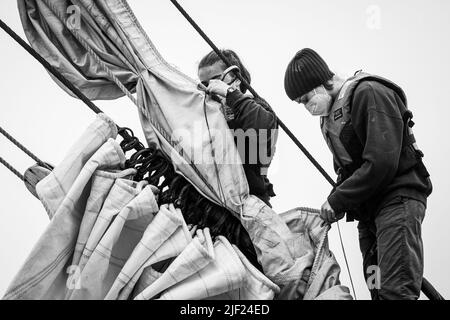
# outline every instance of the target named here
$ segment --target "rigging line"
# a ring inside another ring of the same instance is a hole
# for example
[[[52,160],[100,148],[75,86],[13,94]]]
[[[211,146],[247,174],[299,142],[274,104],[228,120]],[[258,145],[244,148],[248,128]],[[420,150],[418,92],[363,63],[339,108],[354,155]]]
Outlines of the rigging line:
[[[87,97],[71,82],[64,76],[44,58],[33,48],[27,43],[5,23],[0,19],[0,27],[14,40],[34,58],[50,73],[64,85],[68,89],[77,97],[83,102],[96,114],[103,113],[103,111],[98,107]],[[118,130],[119,134],[125,139],[129,139],[130,137],[126,131],[120,129],[124,129],[117,125]]]
[[[96,114],[103,113],[103,111],[99,108],[88,98],[73,84],[54,67],[33,48],[27,43],[5,23],[0,19],[0,27],[14,40],[34,58],[50,73],[64,85],[68,89],[76,96],[82,101]],[[129,139],[130,137],[126,131],[120,129],[124,129],[117,125],[118,130],[119,134],[125,139]]]
[[[340,242],[341,247],[343,252],[343,255],[346,266],[346,268],[348,272],[349,278],[354,296],[356,301],[356,299],[357,299],[353,281],[350,271],[350,270],[346,253],[341,234],[340,228],[339,221],[336,221]],[[309,213],[312,213],[319,214],[320,216],[321,210],[312,208],[304,207],[300,207],[299,210],[305,211]],[[318,253],[321,252],[327,237],[328,232],[331,228],[331,224],[330,226],[329,224],[324,235],[324,238],[322,238],[321,245],[319,245],[319,249]],[[314,271],[315,273],[314,263],[313,266],[312,271]]]
[[[43,65],[46,70],[48,71],[60,81],[81,100],[93,111],[97,114],[100,113],[104,113],[74,85],[69,81],[54,67],[35,50],[18,35],[11,29],[0,19],[0,27],[24,49],[39,62]]]
[[[216,176],[217,176],[218,186],[219,192],[220,192],[222,197],[223,197],[224,204],[226,207],[226,200],[225,193],[223,190],[222,182],[221,181],[218,166],[216,162],[215,156],[216,156],[215,150],[213,144],[213,140],[211,134],[209,123],[206,110],[206,104],[204,101],[203,112],[204,110],[204,115],[208,131],[210,143],[211,151],[211,155],[214,163]]]
[[[10,164],[4,159],[0,156],[0,163],[1,163],[8,169],[23,181],[25,181],[25,179],[23,175]]]
[[[339,236],[341,246],[343,250],[343,254],[347,270],[348,270],[349,278],[352,288],[355,299],[356,301],[357,299],[354,286],[352,277],[350,273],[350,270],[346,253],[344,249],[343,238],[342,240],[341,232],[340,228],[339,221],[336,221],[337,225]]]
[[[327,242],[328,237],[328,232],[332,226],[328,225],[324,228],[326,228],[324,232],[320,238],[318,245],[316,248],[316,253],[315,258],[313,264],[311,268],[310,275],[307,284],[307,288],[309,288],[314,280],[318,272],[319,264],[322,260],[325,247]]]
[[[0,27],[14,40],[34,58],[50,73],[64,85],[68,89],[77,97],[89,107],[94,113],[99,114],[104,112],[97,106],[87,97],[71,82],[54,67],[33,48],[27,43],[5,23],[0,19]],[[122,129],[126,129],[121,127],[116,124],[118,129],[118,133],[125,139],[129,139],[130,137],[126,130],[120,130]]]
[[[41,166],[46,168],[50,170],[52,170],[52,168],[43,161],[41,160],[36,156],[29,150],[23,145],[14,138],[0,126],[0,133],[2,134],[15,145],[30,157],[35,161]]]
[[[50,73],[56,78],[68,89],[77,97],[87,105],[94,113],[99,114],[104,112],[98,107],[87,97],[71,82],[54,67],[33,48],[27,43],[16,33],[7,25],[0,19],[0,27],[13,39],[34,58]],[[118,134],[125,140],[129,140],[131,137],[125,129],[128,128],[121,127],[116,124],[118,130]],[[134,149],[140,149],[139,145]]]
[[[309,152],[293,134],[275,113],[271,110],[274,114],[277,119],[279,125],[291,139],[310,161],[319,171],[330,184],[334,187],[336,187],[336,184],[332,178]],[[218,48],[190,16],[179,3],[175,0],[170,0],[172,3],[194,28],[200,35],[210,46],[216,53],[226,65],[228,68],[231,64],[225,56],[221,52]],[[237,72],[237,76],[241,81],[255,97],[260,97],[257,93],[245,79]],[[347,263],[347,260],[344,246],[343,245],[342,234],[341,236],[340,228],[338,228],[339,237],[342,245],[342,250]],[[347,269],[352,286],[353,292],[355,292],[353,285],[352,277],[349,269],[347,264]],[[356,300],[356,294],[355,297]]]

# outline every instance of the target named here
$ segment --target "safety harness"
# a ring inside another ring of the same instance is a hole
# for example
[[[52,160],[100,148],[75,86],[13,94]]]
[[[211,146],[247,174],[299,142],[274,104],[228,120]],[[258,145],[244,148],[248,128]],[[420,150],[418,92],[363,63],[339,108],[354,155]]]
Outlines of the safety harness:
[[[364,147],[354,132],[351,118],[352,106],[354,94],[358,85],[365,81],[376,81],[393,90],[397,93],[404,103],[403,105],[399,105],[399,110],[403,120],[404,127],[401,157],[398,168],[397,175],[400,175],[412,169],[416,169],[421,176],[428,178],[429,174],[422,160],[424,154],[418,147],[412,129],[414,122],[411,120],[413,116],[412,112],[406,108],[407,102],[406,96],[401,88],[394,83],[382,77],[361,72],[358,72],[356,75],[347,80],[344,84],[331,108],[330,114],[326,117],[321,117],[321,129],[328,146],[332,153],[337,167],[337,172],[340,182],[352,175],[355,170],[361,166],[363,161],[361,155]]]

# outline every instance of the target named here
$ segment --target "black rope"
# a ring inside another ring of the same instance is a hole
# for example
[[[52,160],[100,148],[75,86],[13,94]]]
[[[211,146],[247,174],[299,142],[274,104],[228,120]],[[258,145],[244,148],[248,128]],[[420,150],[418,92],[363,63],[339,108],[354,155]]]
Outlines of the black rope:
[[[76,96],[86,104],[91,110],[97,114],[104,112],[98,107],[64,76],[35,50],[7,25],[0,19],[0,27],[23,48],[32,56],[49,72],[54,76],[67,88]],[[123,128],[117,125],[119,135],[120,135],[127,141],[134,138],[128,134],[127,128]],[[141,145],[137,145],[135,149],[141,149]]]
[[[428,299],[433,300],[445,300],[445,299],[432,285],[428,280],[423,277],[422,281],[421,290]]]
[[[35,161],[41,166],[46,168],[50,170],[52,170],[52,168],[47,164],[43,161],[41,160],[29,150],[14,138],[7,132],[1,127],[0,128],[0,133],[2,134],[15,145],[30,157]]]
[[[54,76],[63,84],[75,95],[81,100],[93,111],[97,114],[104,112],[99,108],[65,77],[55,68],[49,63],[36,51],[28,44],[16,33],[0,19],[0,27],[23,48],[32,56],[49,72]],[[124,139],[123,144],[130,146],[129,149],[142,150],[144,147],[134,136],[131,130],[127,128],[123,128],[116,125],[118,129],[118,134]],[[53,170],[46,163],[41,160],[9,134],[5,130],[0,127],[0,132],[13,143],[40,165],[50,170]],[[10,164],[2,158],[0,158],[0,162],[22,180],[24,181],[24,176]]]
[[[10,164],[4,159],[0,156],[0,163],[1,163],[8,169],[23,181],[25,181],[25,179],[23,175],[18,171]]]
[[[98,114],[103,112],[88,98],[76,87],[69,81],[55,68],[49,63],[37,52],[18,35],[11,29],[0,19],[0,27],[9,35],[21,46],[29,53],[38,61],[54,76],[70,90],[80,99],[93,111]]]

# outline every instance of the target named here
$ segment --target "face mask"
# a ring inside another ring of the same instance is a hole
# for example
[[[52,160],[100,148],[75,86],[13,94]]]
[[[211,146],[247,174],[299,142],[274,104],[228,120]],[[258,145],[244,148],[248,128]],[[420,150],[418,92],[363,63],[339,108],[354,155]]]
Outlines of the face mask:
[[[314,116],[325,116],[329,115],[332,102],[332,98],[329,94],[325,93],[317,93],[311,98],[305,106],[308,111]]]

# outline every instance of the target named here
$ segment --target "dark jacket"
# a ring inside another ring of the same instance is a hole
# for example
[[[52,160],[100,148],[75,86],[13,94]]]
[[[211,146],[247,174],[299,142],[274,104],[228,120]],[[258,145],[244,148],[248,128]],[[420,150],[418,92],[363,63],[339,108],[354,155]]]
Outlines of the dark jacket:
[[[234,115],[234,119],[227,122],[229,126],[234,132],[235,142],[242,160],[243,166],[249,186],[249,190],[250,194],[255,195],[269,205],[270,197],[275,196],[272,185],[267,178],[267,170],[274,155],[278,127],[277,118],[268,105],[263,99],[257,98],[242,94],[239,89],[227,94],[226,103],[232,110]],[[245,137],[245,141],[241,138],[243,133]]]
[[[348,147],[354,161],[358,166],[344,177],[341,182],[328,198],[331,207],[337,212],[347,212],[349,220],[353,217],[359,220],[365,220],[373,217],[382,206],[397,196],[402,196],[412,198],[422,202],[426,205],[426,199],[432,190],[431,180],[416,168],[401,172],[400,168],[410,155],[412,146],[405,146],[403,142],[404,136],[404,123],[400,110],[406,108],[402,99],[394,90],[376,81],[363,81],[356,87],[351,106],[351,132],[346,134],[343,141]]]

